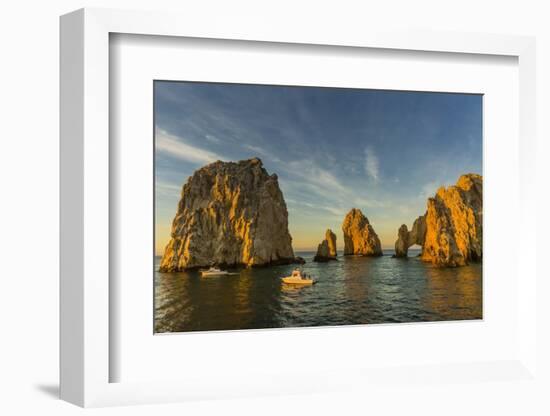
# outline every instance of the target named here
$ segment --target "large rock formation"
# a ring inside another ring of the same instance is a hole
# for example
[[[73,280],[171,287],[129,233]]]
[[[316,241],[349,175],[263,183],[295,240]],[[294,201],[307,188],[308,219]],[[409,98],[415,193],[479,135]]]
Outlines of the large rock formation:
[[[410,232],[405,224],[401,225],[398,231],[398,239],[395,244],[395,257],[407,257],[408,253],[408,249],[413,245],[417,244],[422,246],[424,243],[426,232],[426,215],[420,216],[414,221],[413,226]]]
[[[319,262],[326,262],[332,260],[336,260],[337,255],[336,246],[336,235],[329,229],[327,229],[324,240],[319,244],[316,255],[314,258],[314,261]]]
[[[482,176],[475,174],[467,174],[461,176],[455,185],[447,188],[440,188],[434,197],[428,199],[426,215],[417,218],[412,229],[409,233],[405,224],[398,230],[398,239],[395,245],[396,257],[406,257],[408,248],[415,243],[422,246],[421,259],[441,266],[455,267],[468,264],[471,260],[482,260],[482,191],[483,183]]]
[[[259,266],[271,264],[286,264],[300,261],[295,257],[291,244],[292,240],[288,230],[288,215],[286,205],[275,174],[269,175],[258,158],[233,163],[217,161],[198,170],[191,176],[183,187],[176,215],[172,224],[171,239],[166,247],[160,266],[160,272],[171,272],[212,265],[227,266]]]
[[[381,244],[379,238],[367,219],[359,209],[353,208],[346,216],[342,225],[342,228],[344,236],[344,255],[382,256]]]
[[[422,260],[428,261],[438,265],[447,266],[462,266],[473,260],[482,260],[482,191],[483,183],[481,175],[473,174],[467,174],[460,177],[455,186],[439,189],[434,197],[428,199],[426,218],[426,234],[422,252]]]

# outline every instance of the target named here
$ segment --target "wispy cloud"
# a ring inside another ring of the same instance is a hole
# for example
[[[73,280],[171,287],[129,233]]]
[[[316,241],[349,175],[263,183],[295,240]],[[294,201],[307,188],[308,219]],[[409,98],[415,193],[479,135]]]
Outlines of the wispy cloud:
[[[358,208],[359,207],[380,208],[387,207],[388,203],[371,198],[367,198],[359,196],[358,197],[356,192],[355,195],[352,199],[352,200]]]
[[[190,162],[198,164],[202,164],[211,163],[222,158],[222,157],[210,151],[193,146],[184,142],[179,138],[166,132],[165,130],[157,128],[155,133],[156,135],[156,151],[168,154],[173,157]]]
[[[321,208],[335,216],[340,219],[341,218],[342,218],[346,215],[349,210],[344,208],[333,207],[329,206],[324,206]]]
[[[333,215],[338,218],[343,218],[347,212],[346,208],[341,208],[328,205],[325,205],[321,203],[313,203],[305,201],[299,201],[292,199],[287,199],[286,202],[291,206],[299,206],[306,207],[312,210],[319,210],[327,212]]]
[[[379,177],[379,160],[374,150],[371,146],[367,146],[364,151],[365,155],[365,171],[369,178],[378,183]]]
[[[446,184],[441,182],[442,181],[431,181],[427,183],[426,183],[422,186],[421,191],[419,195],[420,198],[425,199],[432,197],[436,194],[437,190],[442,186],[446,186]]]
[[[205,137],[209,142],[217,144],[221,143],[221,140],[215,136],[208,134],[206,134]]]
[[[311,160],[301,160],[299,161],[291,161],[280,167],[291,177],[291,181],[285,181],[285,189],[291,191],[291,193],[306,198],[306,192],[315,195],[315,206],[328,212],[336,216],[344,216],[351,207],[363,208],[368,207],[380,207],[384,205],[382,202],[361,195],[358,189],[345,185],[331,172],[327,168],[322,166]]]
[[[311,160],[298,160],[290,161],[285,164],[286,171],[306,184],[311,188],[324,194],[331,192],[346,192],[347,188],[329,171]]]
[[[247,144],[245,144],[244,147],[248,150],[258,153],[259,155],[263,155],[267,153],[265,150],[258,146]]]
[[[247,150],[254,152],[255,156],[259,156],[265,159],[268,159],[273,162],[277,163],[281,163],[283,161],[277,157],[272,153],[274,152],[270,152],[259,146],[255,145],[245,144],[243,147]]]
[[[161,194],[169,196],[179,195],[180,191],[181,193],[182,186],[180,185],[162,181],[156,181],[155,185],[155,189],[157,194]]]

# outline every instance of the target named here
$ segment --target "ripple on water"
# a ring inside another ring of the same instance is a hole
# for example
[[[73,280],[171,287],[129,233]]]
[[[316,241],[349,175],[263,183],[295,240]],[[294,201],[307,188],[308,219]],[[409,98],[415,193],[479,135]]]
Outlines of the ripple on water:
[[[197,272],[175,273],[155,273],[155,332],[170,332],[335,325],[375,323],[410,322],[474,319],[482,319],[482,265],[477,264],[451,269],[438,268],[422,262],[417,258],[396,259],[386,256],[377,258],[351,257],[340,257],[338,261],[326,263],[312,263],[312,253],[297,253],[308,260],[302,270],[316,277],[318,284],[306,287],[297,287],[282,285],[280,276],[288,275],[295,266],[280,266],[265,268],[235,270],[235,275],[201,278]]]

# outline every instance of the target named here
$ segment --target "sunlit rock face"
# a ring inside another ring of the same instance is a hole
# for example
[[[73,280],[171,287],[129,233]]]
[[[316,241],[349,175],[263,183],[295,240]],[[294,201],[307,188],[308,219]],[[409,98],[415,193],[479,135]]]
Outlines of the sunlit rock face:
[[[353,208],[346,216],[342,225],[342,229],[344,236],[344,255],[382,256],[382,252],[380,240],[367,218],[359,209]]]
[[[160,265],[160,272],[171,272],[212,265],[227,266],[260,266],[272,264],[288,264],[296,261],[291,243],[292,239],[288,230],[288,217],[287,208],[275,174],[269,175],[258,158],[236,162],[227,162],[217,161],[198,170],[191,176],[183,187],[175,218],[172,224],[171,239],[166,247]]]
[[[409,248],[413,245],[417,244],[422,246],[424,244],[426,232],[426,215],[420,216],[415,220],[411,231],[410,232],[405,224],[401,225],[398,231],[398,238],[395,244],[395,257],[407,257]]]
[[[439,189],[434,197],[428,199],[426,218],[426,232],[421,259],[441,266],[462,266],[473,260],[482,260],[482,195],[483,181],[481,175],[473,174],[461,175],[455,186]]]
[[[328,228],[325,234],[325,238],[319,245],[315,256],[313,261],[320,262],[326,262],[332,260],[336,260],[337,255],[336,246],[336,235]]]

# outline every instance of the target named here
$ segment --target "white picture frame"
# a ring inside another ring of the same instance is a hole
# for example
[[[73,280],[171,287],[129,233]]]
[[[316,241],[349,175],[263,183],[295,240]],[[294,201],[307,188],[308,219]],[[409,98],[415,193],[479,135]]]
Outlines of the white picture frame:
[[[284,372],[272,375],[270,379],[232,386],[223,391],[209,389],[209,380],[165,381],[140,383],[110,382],[110,363],[117,358],[110,348],[110,280],[109,240],[110,215],[109,199],[111,161],[109,157],[109,36],[114,33],[195,38],[277,42],[285,44],[326,45],[338,47],[375,48],[461,54],[505,55],[517,58],[519,67],[520,213],[535,212],[535,201],[531,198],[535,165],[535,40],[529,37],[483,34],[380,31],[375,29],[329,32],[324,27],[312,25],[307,32],[293,26],[282,28],[275,23],[242,21],[237,25],[222,19],[208,26],[190,16],[176,14],[96,9],[83,9],[61,17],[61,335],[61,398],[82,407],[178,401],[214,397],[234,397],[286,392],[284,386],[289,375]],[[454,363],[442,363],[438,366],[419,366],[419,372],[428,378],[444,369],[453,378],[480,382],[472,374],[482,371],[503,374],[509,381],[536,377],[536,262],[528,260],[526,251],[518,256],[523,274],[517,296],[519,327],[517,356],[505,361],[468,363],[458,366]],[[361,385],[392,382],[392,377],[402,377],[395,369],[381,368],[368,374],[358,374],[348,369],[337,370],[323,381],[315,374],[292,374],[294,386],[308,386],[297,390],[305,392],[335,390],[342,388],[340,380],[349,377]],[[536,216],[522,215],[520,221],[520,246],[536,240]]]

